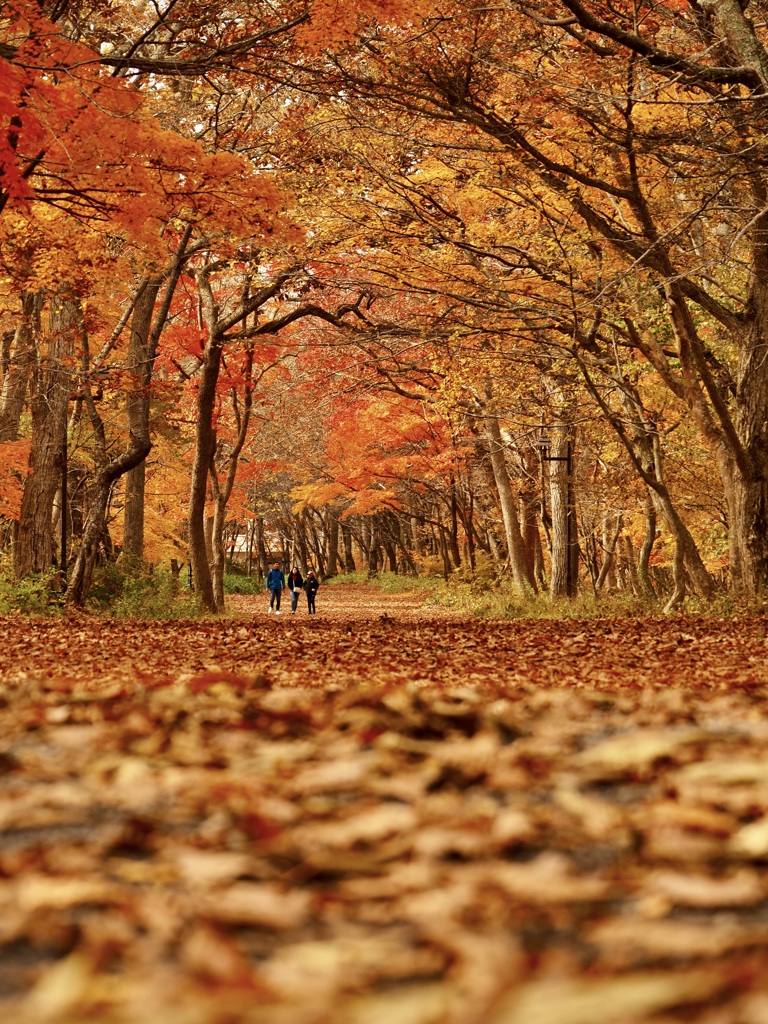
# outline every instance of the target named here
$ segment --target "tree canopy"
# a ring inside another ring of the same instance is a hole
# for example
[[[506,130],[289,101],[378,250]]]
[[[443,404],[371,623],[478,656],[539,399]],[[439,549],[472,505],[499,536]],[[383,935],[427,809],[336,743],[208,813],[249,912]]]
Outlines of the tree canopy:
[[[0,440],[7,468],[0,478],[2,532],[16,576],[68,569],[67,601],[84,604],[98,566],[119,557],[190,563],[195,591],[207,610],[222,609],[227,559],[258,573],[273,557],[315,565],[324,575],[360,568],[424,573],[476,572],[522,593],[624,590],[674,608],[692,593],[706,600],[723,587],[750,598],[768,584],[768,362],[764,358],[768,288],[765,3],[694,0],[472,4],[391,0],[200,4],[189,0],[156,5],[12,0],[0,15],[0,254],[2,258]]]

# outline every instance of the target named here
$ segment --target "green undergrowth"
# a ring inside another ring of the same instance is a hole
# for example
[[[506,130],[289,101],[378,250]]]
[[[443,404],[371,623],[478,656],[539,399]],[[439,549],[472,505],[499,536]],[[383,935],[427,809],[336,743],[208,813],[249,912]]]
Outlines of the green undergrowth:
[[[194,617],[198,612],[194,597],[190,592],[186,576],[175,579],[169,569],[140,562],[105,562],[95,569],[87,603],[88,610],[111,617],[129,619],[178,619]]]
[[[126,619],[184,619],[202,617],[186,573],[175,579],[169,569],[142,563],[129,564],[105,562],[95,568],[85,610],[98,615]],[[48,616],[61,614],[64,610],[64,580],[57,569],[16,580],[8,566],[0,566],[0,615],[17,614]],[[225,578],[225,594],[252,594],[260,591],[259,581],[229,573]]]
[[[118,563],[106,563],[96,569],[88,601],[89,608],[117,618],[168,619],[184,619],[202,616],[190,584],[188,571],[184,571],[175,579],[169,569],[144,563],[122,565]],[[224,576],[224,595],[255,594],[262,589],[256,578],[231,571]]]
[[[371,573],[364,571],[360,571],[331,577],[325,580],[325,584],[330,586],[346,584],[366,584],[375,586],[384,593],[393,594],[417,591],[428,594],[436,593],[445,588],[445,581],[434,577],[397,574],[389,572]]]
[[[34,615],[54,615],[60,608],[62,589],[61,575],[57,570],[26,577],[20,580],[15,579],[9,567],[3,565],[0,569],[0,614],[5,615],[15,613]]]
[[[475,570],[467,568],[453,572],[447,580],[437,573],[414,575],[360,571],[329,578],[324,584],[331,587],[345,584],[375,586],[384,595],[410,594],[421,597],[426,604],[447,607],[466,616],[498,620],[533,618],[557,619],[638,618],[662,615],[667,596],[661,595],[657,601],[645,601],[628,593],[597,595],[584,588],[576,598],[552,600],[547,593],[519,595],[510,577],[499,573],[491,563],[479,562]],[[174,578],[169,568],[122,561],[104,563],[95,569],[86,609],[94,614],[125,619],[184,619],[204,617],[191,590],[187,571]],[[14,579],[10,564],[0,560],[0,614],[53,615],[63,613],[63,580],[57,569],[20,580]],[[722,618],[733,618],[768,614],[768,598],[740,600],[730,592],[720,591],[710,603],[692,595],[672,614]],[[226,595],[247,595],[261,593],[264,584],[255,577],[249,577],[235,568],[225,575]]]

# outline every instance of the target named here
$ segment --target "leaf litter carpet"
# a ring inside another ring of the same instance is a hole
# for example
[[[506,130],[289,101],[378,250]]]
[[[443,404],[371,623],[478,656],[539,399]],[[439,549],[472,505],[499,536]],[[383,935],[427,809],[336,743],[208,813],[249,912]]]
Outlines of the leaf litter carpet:
[[[764,1024],[768,1021],[768,746],[766,621],[676,617],[642,620],[477,622],[369,590],[323,587],[316,616],[267,616],[265,598],[239,598],[236,616],[220,621],[141,623],[76,617],[63,620],[0,619],[0,1020],[21,1024],[512,1024]]]

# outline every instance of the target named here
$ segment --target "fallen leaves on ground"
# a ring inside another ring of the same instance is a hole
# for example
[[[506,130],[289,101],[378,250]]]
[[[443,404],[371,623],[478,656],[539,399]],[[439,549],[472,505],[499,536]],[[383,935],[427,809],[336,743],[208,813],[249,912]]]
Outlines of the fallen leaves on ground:
[[[267,619],[257,601],[250,616],[218,622],[136,623],[93,620],[0,620],[0,1015],[16,1024],[144,1024],[380,1024],[763,1024],[768,1018],[768,751],[766,625],[761,619],[473,622],[387,602],[384,616],[335,604],[328,588],[318,617]]]

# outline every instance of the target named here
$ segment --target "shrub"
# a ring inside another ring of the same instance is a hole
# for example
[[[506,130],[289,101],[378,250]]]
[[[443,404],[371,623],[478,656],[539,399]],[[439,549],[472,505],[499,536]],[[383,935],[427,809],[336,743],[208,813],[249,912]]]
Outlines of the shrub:
[[[473,592],[482,592],[492,588],[502,586],[507,579],[502,566],[488,554],[482,551],[476,553],[474,569],[467,561],[452,572],[448,580],[449,586],[462,585],[468,585]]]
[[[225,594],[243,594],[247,595],[260,593],[264,585],[255,577],[249,577],[236,573],[227,573],[224,577],[224,588]]]
[[[174,579],[170,570],[136,561],[127,561],[118,563],[105,562],[95,569],[87,604],[89,608],[120,618],[155,619],[173,619],[193,617],[197,612],[196,602],[186,585],[186,581]]]
[[[327,578],[324,582],[327,585],[351,584],[370,583],[373,579],[366,570],[342,574]]]
[[[438,555],[421,555],[414,557],[420,575],[425,577],[440,578],[444,578],[445,573],[444,562],[442,557]]]
[[[61,608],[63,595],[63,582],[60,572],[53,568],[47,572],[17,580],[12,575],[10,568],[4,567],[0,572],[0,613],[20,612],[26,614],[51,615]]]

